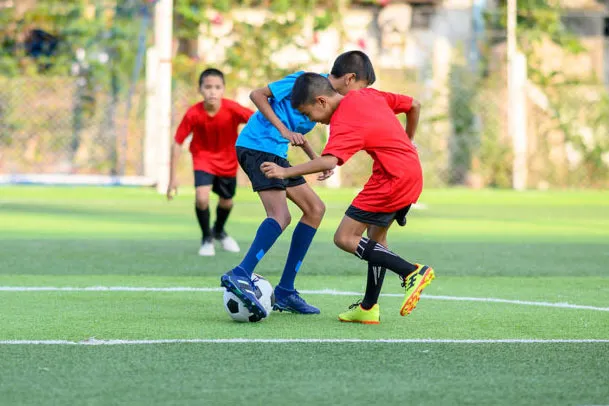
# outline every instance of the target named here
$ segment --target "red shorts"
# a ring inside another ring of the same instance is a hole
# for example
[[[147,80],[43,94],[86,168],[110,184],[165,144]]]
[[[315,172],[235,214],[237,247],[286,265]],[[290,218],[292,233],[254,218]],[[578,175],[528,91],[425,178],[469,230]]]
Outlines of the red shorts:
[[[420,174],[414,173],[410,176],[406,176],[399,178],[387,178],[373,174],[364,187],[353,200],[352,205],[362,210],[370,212],[386,213],[395,212],[402,209],[411,204],[416,203],[422,191],[423,182]]]

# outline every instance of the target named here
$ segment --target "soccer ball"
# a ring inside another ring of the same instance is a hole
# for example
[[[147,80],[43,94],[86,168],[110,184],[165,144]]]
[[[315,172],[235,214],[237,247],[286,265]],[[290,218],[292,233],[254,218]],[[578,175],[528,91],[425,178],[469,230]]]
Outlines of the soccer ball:
[[[224,308],[232,319],[238,322],[257,322],[262,320],[257,317],[246,308],[238,297],[226,289],[223,296]],[[260,275],[256,274],[252,274],[252,280],[256,288],[256,296],[258,300],[263,306],[267,313],[267,318],[270,314],[273,306],[275,302],[274,291],[271,283]]]

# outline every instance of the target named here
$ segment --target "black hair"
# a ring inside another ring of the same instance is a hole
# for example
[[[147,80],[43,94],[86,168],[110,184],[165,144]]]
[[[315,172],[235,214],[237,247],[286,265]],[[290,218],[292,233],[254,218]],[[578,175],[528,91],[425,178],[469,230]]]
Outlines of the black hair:
[[[221,78],[224,85],[225,81],[223,72],[217,69],[213,68],[209,68],[207,69],[206,69],[200,74],[199,79],[199,88],[201,87],[205,78],[209,76],[216,76]]]
[[[355,73],[356,80],[365,80],[369,86],[375,82],[376,78],[373,66],[368,56],[363,51],[355,50],[343,53],[337,57],[332,68],[330,73],[335,77],[341,77],[349,73]]]
[[[332,86],[329,80],[325,77],[316,73],[306,72],[297,78],[293,86],[291,94],[291,106],[296,109],[301,106],[307,104],[311,104],[315,102],[315,98],[321,95],[331,96],[337,93],[336,91]]]

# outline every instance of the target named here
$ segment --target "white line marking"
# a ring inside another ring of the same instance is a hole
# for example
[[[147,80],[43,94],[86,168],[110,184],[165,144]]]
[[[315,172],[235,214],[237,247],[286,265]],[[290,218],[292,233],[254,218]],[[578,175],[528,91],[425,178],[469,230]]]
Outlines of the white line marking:
[[[70,287],[60,287],[44,286],[40,287],[30,286],[0,286],[0,291],[11,292],[59,291],[72,292],[222,292],[224,288],[188,287],[144,287],[110,286]],[[478,302],[497,303],[521,305],[558,308],[586,310],[609,312],[609,307],[601,307],[555,302],[544,302],[513,300],[496,298],[472,297],[465,297],[423,294],[422,297],[428,300],[463,301]],[[329,289],[324,289],[320,290],[301,290],[300,293],[314,295],[353,296],[362,296],[362,292],[344,291],[340,291]],[[394,294],[390,293],[380,295],[387,297],[403,297],[403,294]]]
[[[61,287],[43,286],[39,287],[33,286],[0,286],[0,291],[17,292],[51,291],[84,292],[138,292],[221,292],[225,288],[184,287],[139,287],[117,286],[101,286],[79,287]]]
[[[577,343],[609,343],[609,339],[299,339],[246,339],[242,338],[224,339],[164,339],[132,340],[118,339],[102,340],[93,338],[87,340],[79,341],[57,340],[0,340],[0,345],[75,345],[92,346],[115,345],[145,345],[168,344],[219,344],[242,343],[263,343],[278,344],[301,343],[373,343],[402,344],[516,344],[529,344],[533,343],[552,344]]]

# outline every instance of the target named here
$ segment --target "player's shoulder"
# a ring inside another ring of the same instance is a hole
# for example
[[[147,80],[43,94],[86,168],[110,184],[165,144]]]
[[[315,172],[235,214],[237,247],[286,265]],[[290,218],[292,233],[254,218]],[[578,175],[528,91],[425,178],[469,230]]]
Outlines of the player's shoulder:
[[[382,97],[382,95],[380,91],[376,89],[368,87],[369,88],[365,88],[358,90],[359,94],[365,97],[369,97],[380,96]]]
[[[232,110],[237,109],[243,107],[240,103],[231,99],[225,98],[223,98],[222,101],[222,106]]]
[[[344,97],[341,103],[345,103],[346,105],[350,105],[354,104],[357,105],[361,103],[370,98],[374,93],[369,92],[370,88],[364,88],[362,89],[349,91]]]
[[[301,70],[299,71],[293,72],[282,77],[274,81],[270,82],[269,86],[270,85],[276,85],[280,83],[290,82],[294,82],[298,77],[305,73],[305,71]]]
[[[379,99],[384,100],[384,98],[381,92],[375,89],[371,88],[365,88],[357,90],[353,90],[347,93],[345,99],[348,105],[357,105],[363,108],[368,108],[368,106],[378,104]]]
[[[187,110],[186,113],[186,115],[196,115],[201,114],[202,111],[204,111],[203,101],[200,101],[196,103],[191,105]]]

